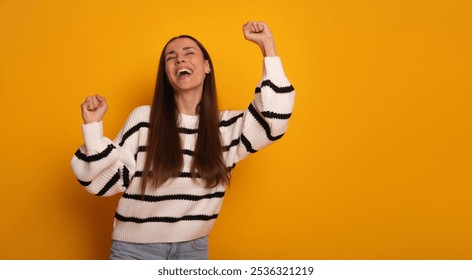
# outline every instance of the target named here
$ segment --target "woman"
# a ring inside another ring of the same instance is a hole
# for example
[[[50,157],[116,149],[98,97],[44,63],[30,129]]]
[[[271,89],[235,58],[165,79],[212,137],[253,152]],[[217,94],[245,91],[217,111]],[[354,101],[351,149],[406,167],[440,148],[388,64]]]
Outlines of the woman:
[[[82,127],[85,143],[76,152],[71,162],[72,168],[80,183],[90,192],[99,196],[108,196],[124,191],[116,211],[110,259],[208,259],[208,236],[219,213],[231,171],[239,161],[282,137],[286,129],[293,106],[295,91],[285,76],[270,30],[264,22],[249,22],[242,27],[245,38],[259,46],[264,56],[264,71],[261,83],[257,86],[254,99],[246,111],[218,111],[214,71],[210,56],[203,46],[195,39],[189,36],[181,36],[171,39],[164,48],[161,55],[155,93],[152,105],[139,107],[133,111],[114,141],[103,136],[102,120],[107,109],[106,98],[99,96],[89,96],[81,106],[84,123]]]

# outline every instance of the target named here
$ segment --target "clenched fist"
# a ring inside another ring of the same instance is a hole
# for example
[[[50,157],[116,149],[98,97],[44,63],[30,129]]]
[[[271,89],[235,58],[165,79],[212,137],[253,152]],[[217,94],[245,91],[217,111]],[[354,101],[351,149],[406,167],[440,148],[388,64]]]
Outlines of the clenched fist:
[[[82,113],[82,117],[84,121],[85,125],[93,122],[98,122],[102,121],[108,107],[105,98],[99,95],[94,95],[96,96],[88,96],[85,101],[81,105]]]
[[[252,42],[256,43],[261,49],[264,56],[277,56],[275,48],[275,45],[271,30],[269,28],[265,22],[260,22],[250,21],[243,25],[243,31],[245,39]]]

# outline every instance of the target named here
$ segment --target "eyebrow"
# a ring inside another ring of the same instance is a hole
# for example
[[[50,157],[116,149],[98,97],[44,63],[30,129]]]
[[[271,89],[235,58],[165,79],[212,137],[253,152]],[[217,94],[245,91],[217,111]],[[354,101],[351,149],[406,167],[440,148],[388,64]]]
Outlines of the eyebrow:
[[[188,46],[190,47],[184,47],[183,50],[185,51],[191,49],[197,50],[195,49],[197,48],[192,47]],[[168,52],[164,55],[167,56],[170,54],[174,54],[177,53],[173,50]]]

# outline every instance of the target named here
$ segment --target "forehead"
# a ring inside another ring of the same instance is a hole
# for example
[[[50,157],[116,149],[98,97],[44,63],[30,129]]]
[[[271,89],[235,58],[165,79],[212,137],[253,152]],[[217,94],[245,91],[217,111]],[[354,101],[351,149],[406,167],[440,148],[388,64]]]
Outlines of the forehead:
[[[201,51],[197,44],[192,40],[188,38],[177,38],[171,42],[166,46],[165,51],[166,54],[173,51],[178,51],[183,50],[187,48],[193,48],[197,50],[197,51]]]

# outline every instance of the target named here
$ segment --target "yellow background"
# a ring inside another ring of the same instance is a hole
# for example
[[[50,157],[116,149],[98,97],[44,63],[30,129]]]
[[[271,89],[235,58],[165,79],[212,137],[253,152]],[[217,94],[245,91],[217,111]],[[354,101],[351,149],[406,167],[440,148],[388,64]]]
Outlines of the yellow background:
[[[210,259],[472,259],[472,253],[472,74],[472,1],[407,0],[305,1],[244,0],[232,1],[122,1],[0,0],[0,111],[1,117],[0,168],[0,259],[104,259],[108,256],[114,211],[119,197],[101,198],[91,196],[76,181],[69,166],[70,158],[82,142],[80,104],[87,95],[99,93],[107,97],[110,106],[105,121],[105,134],[113,138],[133,108],[151,102],[160,50],[170,37],[184,33],[195,36],[204,43],[214,60],[221,108],[242,110],[249,102],[261,72],[261,57],[259,48],[243,39],[241,25],[248,20],[265,20],[272,29],[287,75],[297,90],[296,106],[287,134],[281,141],[245,160],[237,166],[219,218],[210,237]]]

